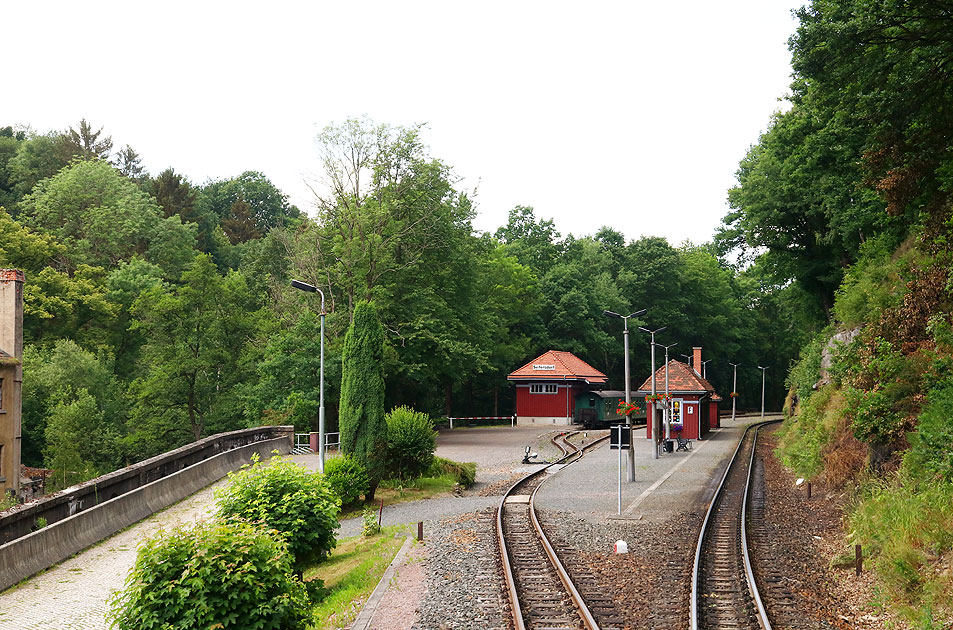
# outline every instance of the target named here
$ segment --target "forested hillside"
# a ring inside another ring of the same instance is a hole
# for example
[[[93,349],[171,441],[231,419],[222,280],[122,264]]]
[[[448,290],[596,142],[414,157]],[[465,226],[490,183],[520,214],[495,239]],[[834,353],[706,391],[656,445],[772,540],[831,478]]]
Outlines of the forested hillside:
[[[418,127],[396,127],[353,119],[326,128],[318,138],[324,187],[309,215],[292,205],[264,174],[252,170],[226,180],[195,183],[171,167],[156,175],[145,173],[133,148],[114,152],[107,133],[83,120],[64,132],[37,133],[23,126],[0,128],[0,266],[26,270],[23,463],[54,468],[56,487],[89,478],[215,432],[264,423],[292,423],[300,430],[312,430],[318,417],[319,300],[289,286],[293,277],[322,287],[327,296],[327,392],[329,429],[336,428],[343,337],[357,301],[373,300],[384,322],[387,408],[405,404],[434,415],[511,414],[512,392],[505,375],[548,348],[573,351],[610,375],[613,387],[622,387],[622,329],[602,311],[629,312],[646,307],[645,325],[669,327],[661,341],[678,343],[675,354],[703,345],[710,377],[726,397],[731,390],[730,361],[739,362],[740,406],[754,408],[760,405],[760,364],[770,366],[768,408],[781,408],[781,376],[805,337],[799,289],[772,278],[761,263],[739,270],[719,258],[712,245],[674,244],[650,235],[633,240],[596,222],[591,236],[564,236],[530,207],[516,207],[495,234],[479,233],[471,224],[477,210],[472,191],[458,190],[452,168],[430,154]],[[633,378],[641,381],[649,372],[648,336],[633,337]]]
[[[776,283],[789,283],[811,302],[817,336],[803,347],[787,381],[790,389],[780,454],[799,474],[852,494],[845,542],[862,544],[876,567],[884,594],[876,604],[895,608],[915,628],[953,628],[953,332],[950,315],[953,310],[953,217],[950,198],[953,191],[953,5],[943,2],[817,0],[797,13],[800,25],[790,42],[794,71],[789,108],[775,118],[741,164],[730,200],[733,210],[716,240],[721,249],[747,251]]]

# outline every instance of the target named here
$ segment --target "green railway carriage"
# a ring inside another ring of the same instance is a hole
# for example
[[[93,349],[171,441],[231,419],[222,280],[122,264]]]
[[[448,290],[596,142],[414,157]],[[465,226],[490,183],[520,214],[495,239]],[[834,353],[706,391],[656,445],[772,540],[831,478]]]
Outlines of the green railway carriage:
[[[582,425],[587,428],[605,428],[611,425],[623,422],[626,417],[617,413],[618,406],[620,401],[625,401],[625,392],[620,390],[592,390],[578,393],[575,397],[574,416],[574,423]],[[646,416],[643,403],[639,405],[643,407],[638,413],[632,415],[634,420],[644,420]],[[637,398],[633,393],[631,397],[632,402],[637,402]]]

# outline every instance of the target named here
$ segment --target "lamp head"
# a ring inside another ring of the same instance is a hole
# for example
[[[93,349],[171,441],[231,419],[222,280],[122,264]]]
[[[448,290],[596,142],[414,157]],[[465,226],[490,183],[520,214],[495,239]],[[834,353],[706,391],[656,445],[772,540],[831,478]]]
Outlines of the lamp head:
[[[623,316],[619,314],[612,311],[606,310],[605,309],[604,314],[605,315],[611,317],[618,318],[622,318]]]
[[[317,292],[318,288],[313,285],[296,280],[291,280],[291,286],[298,289],[309,292]]]

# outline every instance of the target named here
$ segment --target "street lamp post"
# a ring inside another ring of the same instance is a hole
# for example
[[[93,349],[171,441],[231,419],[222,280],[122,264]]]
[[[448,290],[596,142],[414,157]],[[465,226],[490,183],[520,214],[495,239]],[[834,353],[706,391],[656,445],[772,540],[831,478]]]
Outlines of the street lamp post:
[[[308,292],[316,292],[320,294],[321,298],[320,325],[320,391],[319,398],[320,402],[319,411],[318,452],[319,457],[318,464],[318,471],[324,473],[325,455],[325,416],[324,393],[324,331],[326,310],[325,309],[325,297],[323,291],[315,286],[296,280],[291,280],[292,287]]]
[[[736,410],[737,388],[737,369],[740,364],[738,363],[730,363],[734,368],[733,382],[732,395],[732,421],[734,422],[736,418]]]
[[[646,313],[647,309],[643,309],[624,316],[608,310],[603,311],[606,316],[623,319],[624,325],[624,360],[625,382],[625,399],[627,405],[631,404],[630,369],[629,368],[629,335],[627,326],[627,322],[629,318],[641,316]],[[627,414],[626,419],[626,423],[629,428],[630,436],[630,446],[628,456],[628,481],[632,483],[635,479],[634,473],[635,465],[634,440],[632,437],[632,421],[631,414]],[[620,450],[621,448],[621,435],[620,437]]]
[[[707,363],[711,361],[711,359],[701,361],[702,365],[702,377],[706,379],[707,379]]]
[[[680,356],[686,359],[686,362],[689,367],[692,367],[692,363],[693,357],[690,355],[684,354],[680,354]]]
[[[656,447],[653,450],[653,458],[658,459],[659,455],[657,446],[658,438],[655,423],[656,384],[655,373],[655,346],[654,335],[666,329],[668,327],[661,327],[653,331],[643,327],[639,327],[639,330],[651,334],[651,371],[650,375],[652,396],[653,400],[653,412],[651,420],[651,425],[653,433],[653,439],[656,443]],[[647,423],[649,421],[647,416]]]
[[[665,349],[665,385],[666,405],[664,409],[665,413],[664,421],[665,427],[665,439],[667,440],[671,439],[670,433],[672,406],[672,402],[669,397],[670,392],[669,383],[669,349],[678,343],[673,343],[668,345],[656,344]]]
[[[766,371],[769,367],[763,367],[759,365],[758,368],[762,370],[762,380],[761,415],[761,419],[764,420],[765,400],[765,377]]]

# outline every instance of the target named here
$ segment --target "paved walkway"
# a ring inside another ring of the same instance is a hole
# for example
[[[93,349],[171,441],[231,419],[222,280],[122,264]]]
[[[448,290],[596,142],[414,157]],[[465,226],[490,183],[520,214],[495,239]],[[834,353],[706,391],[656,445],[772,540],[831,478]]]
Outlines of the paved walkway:
[[[208,517],[213,505],[212,492],[225,481],[220,481],[53,567],[0,594],[0,630],[102,630],[109,627],[106,617],[109,596],[123,587],[126,576],[134,563],[138,544],[161,530]]]

